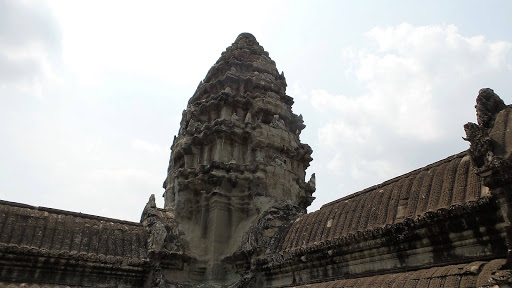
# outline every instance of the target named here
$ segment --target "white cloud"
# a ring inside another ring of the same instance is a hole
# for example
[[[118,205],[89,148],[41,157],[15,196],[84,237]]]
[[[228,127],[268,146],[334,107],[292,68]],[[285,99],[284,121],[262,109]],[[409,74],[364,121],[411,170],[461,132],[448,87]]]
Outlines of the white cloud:
[[[318,134],[320,138],[322,144],[335,148],[337,144],[342,143],[347,143],[366,144],[370,144],[369,141],[375,140],[373,136],[375,135],[372,127],[363,124],[357,125],[352,125],[344,121],[337,121],[333,122],[329,122],[319,130]]]
[[[146,141],[139,139],[134,139],[131,144],[132,148],[138,150],[154,154],[152,153],[164,154],[162,155],[170,154],[170,150],[167,148],[163,146],[155,144],[150,143]]]
[[[146,170],[129,168],[125,168],[123,169],[100,169],[93,171],[92,176],[96,178],[103,179],[110,181],[116,181],[130,179],[136,179],[148,182],[148,184],[152,184],[151,180],[154,176]]]
[[[31,3],[20,1],[7,1],[2,4],[0,15],[0,95],[4,97],[13,97],[13,94],[29,95],[39,98],[43,97],[43,88],[48,81],[58,82],[62,81],[55,71],[55,66],[58,62],[60,53],[60,34],[56,24],[48,13],[48,9],[43,3]]]
[[[490,41],[482,36],[467,37],[460,34],[455,26],[424,26],[416,27],[409,24],[403,24],[393,27],[375,27],[366,34],[377,43],[377,50],[350,47],[343,50],[343,61],[348,65],[344,77],[353,76],[364,89],[363,93],[355,95],[337,95],[325,90],[313,90],[310,94],[310,102],[317,111],[334,115],[334,118],[323,124],[318,133],[321,151],[316,151],[316,161],[323,161],[333,175],[338,175],[338,180],[353,183],[344,187],[348,189],[360,189],[407,171],[440,159],[438,155],[449,156],[441,152],[433,153],[433,147],[443,147],[444,153],[456,153],[459,146],[464,148],[464,142],[453,147],[447,147],[463,135],[462,124],[474,120],[474,100],[479,89],[493,83],[490,79],[496,78],[497,85],[507,85],[498,77],[510,72],[508,60],[512,52],[512,43],[501,41]],[[344,194],[356,191],[348,190]]]
[[[63,55],[65,63],[78,77],[81,82],[88,85],[98,85],[103,84],[109,73],[123,73],[148,77],[165,81],[174,85],[193,85],[198,83],[219,56],[219,52],[239,33],[247,29],[256,33],[264,26],[270,25],[266,20],[273,17],[277,8],[283,7],[284,3],[269,2],[250,6],[251,13],[240,13],[239,10],[244,10],[245,5],[235,0],[209,2],[163,1],[138,2],[134,1],[51,1],[52,7],[62,25],[63,33]],[[222,14],[211,13],[222,6]],[[255,17],[254,21],[247,21],[247,17]],[[230,38],[218,37],[228,35],[231,31]],[[270,4],[275,9],[267,9]]]

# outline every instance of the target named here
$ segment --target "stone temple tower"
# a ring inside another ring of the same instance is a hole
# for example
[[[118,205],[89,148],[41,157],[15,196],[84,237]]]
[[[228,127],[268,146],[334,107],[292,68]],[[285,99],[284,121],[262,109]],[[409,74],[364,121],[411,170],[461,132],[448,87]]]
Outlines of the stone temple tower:
[[[299,135],[305,126],[301,117],[292,112],[293,99],[285,93],[287,84],[283,73],[279,73],[274,62],[252,34],[242,33],[217,61],[200,84],[183,112],[178,135],[174,138],[167,177],[164,183],[165,209],[173,214],[187,244],[187,253],[198,260],[195,273],[206,279],[224,281],[228,274],[220,263],[227,257],[233,257],[235,252],[250,244],[249,229],[256,224],[264,213],[280,207],[290,207],[304,213],[314,198],[314,176],[309,182],[305,182],[305,171],[311,160],[312,151],[309,145],[300,142]]]

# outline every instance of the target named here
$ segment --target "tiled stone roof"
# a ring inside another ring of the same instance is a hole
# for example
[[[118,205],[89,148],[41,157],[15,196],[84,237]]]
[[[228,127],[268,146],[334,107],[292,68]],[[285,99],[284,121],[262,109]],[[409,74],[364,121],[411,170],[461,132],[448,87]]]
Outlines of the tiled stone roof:
[[[472,170],[473,168],[467,152],[462,152],[427,166],[342,198],[327,204],[317,211],[303,216],[294,223],[289,231],[283,244],[282,250],[292,250],[343,237],[360,232],[399,223],[430,211],[434,212],[440,209],[476,201],[483,196],[481,180]]]
[[[146,257],[146,246],[147,236],[144,227],[139,223],[130,222],[85,214],[34,206],[4,201],[0,201],[0,252],[55,257],[77,258],[81,260],[115,264],[127,263],[131,265],[137,265],[142,263]]]
[[[491,283],[489,282],[490,278],[499,268],[505,264],[506,259],[498,259],[488,262],[475,262],[464,264],[445,266],[400,273],[396,273],[360,278],[339,280],[298,286],[292,286],[296,288],[343,288],[356,287],[361,288],[370,287],[411,288],[458,287],[492,287]]]

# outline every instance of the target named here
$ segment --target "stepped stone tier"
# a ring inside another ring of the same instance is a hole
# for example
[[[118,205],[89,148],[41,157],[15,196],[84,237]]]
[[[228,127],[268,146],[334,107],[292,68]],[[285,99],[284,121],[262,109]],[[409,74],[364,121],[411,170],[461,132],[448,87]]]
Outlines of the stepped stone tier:
[[[306,183],[305,172],[311,160],[312,148],[300,142],[299,136],[305,126],[301,117],[292,112],[293,99],[287,95],[285,77],[251,34],[242,33],[222,55],[199,85],[183,113],[179,133],[174,139],[164,188],[165,208],[157,208],[153,194],[143,210],[140,223],[131,222],[4,201],[0,201],[0,287],[280,287],[512,287],[512,228],[512,106],[508,106],[490,89],[480,89],[476,100],[477,122],[464,125],[469,149],[434,163],[326,204],[317,211],[306,214],[306,209],[314,199],[315,174]]]

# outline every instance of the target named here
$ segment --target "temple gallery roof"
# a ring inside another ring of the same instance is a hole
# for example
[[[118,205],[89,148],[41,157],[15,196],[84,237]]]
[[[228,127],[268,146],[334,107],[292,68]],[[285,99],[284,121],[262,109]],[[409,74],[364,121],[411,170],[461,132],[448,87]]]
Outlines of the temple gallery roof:
[[[475,262],[464,264],[436,267],[414,271],[381,275],[376,276],[339,280],[307,285],[293,286],[295,288],[363,288],[386,287],[398,288],[415,287],[419,288],[434,287],[489,287],[489,280],[490,276],[497,272],[505,263],[505,259],[498,259],[487,262]]]
[[[141,265],[146,257],[146,247],[147,235],[143,226],[138,223],[61,210],[9,202],[0,200],[0,253],[4,252],[33,255],[44,255],[65,258],[75,258],[99,263],[121,263],[126,260],[134,265]]]
[[[473,171],[473,166],[466,151],[424,167],[339,199],[324,205],[317,211],[303,216],[297,220],[289,231],[283,245],[283,250],[290,250],[344,237],[348,235],[389,225],[404,222],[408,219],[413,219],[428,212],[435,212],[441,209],[447,209],[454,205],[463,205],[469,202],[475,202],[482,197],[489,196],[482,192],[482,180]]]

